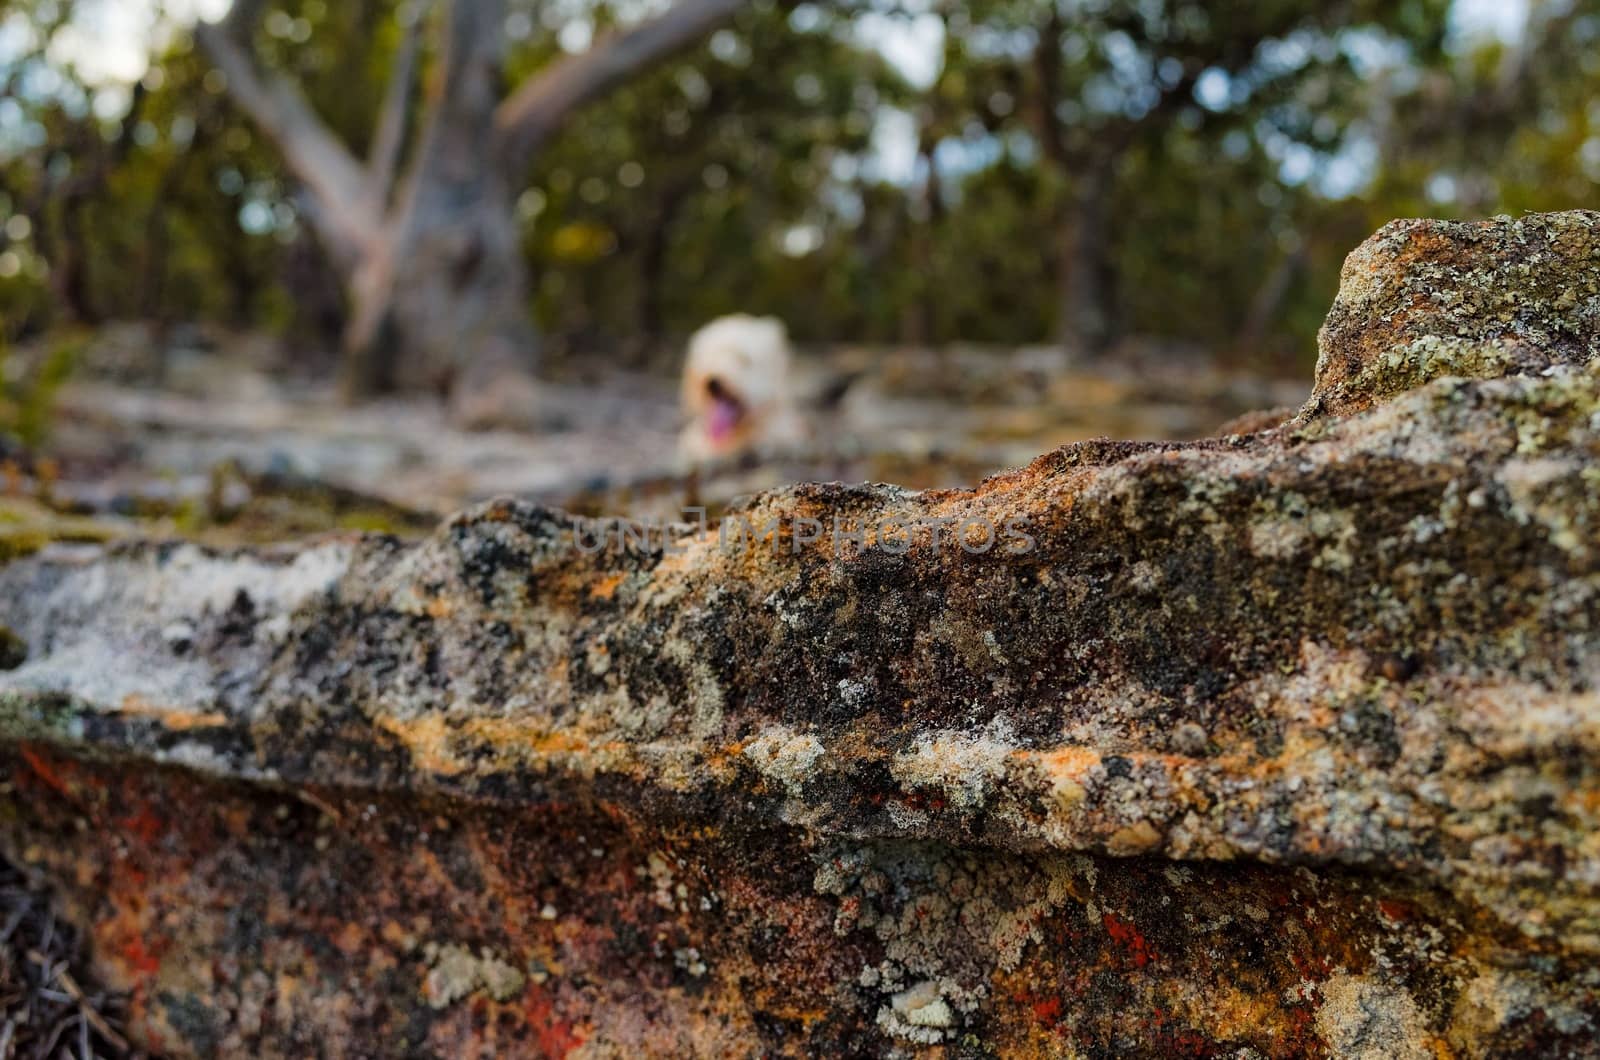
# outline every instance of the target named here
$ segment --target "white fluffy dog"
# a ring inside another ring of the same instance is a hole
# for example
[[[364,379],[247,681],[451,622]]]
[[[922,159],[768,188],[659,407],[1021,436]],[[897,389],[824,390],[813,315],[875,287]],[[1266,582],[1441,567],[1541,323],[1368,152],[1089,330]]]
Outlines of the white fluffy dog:
[[[789,376],[791,354],[785,325],[776,318],[734,314],[710,322],[691,337],[682,378],[682,404],[689,421],[680,438],[680,456],[699,464],[761,450],[779,449],[801,443],[806,434],[796,409]]]

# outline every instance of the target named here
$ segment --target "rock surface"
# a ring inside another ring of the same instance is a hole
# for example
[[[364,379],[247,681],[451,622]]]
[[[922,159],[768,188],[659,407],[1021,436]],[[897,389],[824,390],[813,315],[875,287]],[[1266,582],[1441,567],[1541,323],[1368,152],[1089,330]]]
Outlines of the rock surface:
[[[1391,225],[1350,258],[1309,405],[1283,427],[1201,443],[1080,443],[962,492],[811,484],[760,495],[713,527],[635,528],[502,500],[457,515],[421,544],[350,534],[292,548],[218,552],[179,542],[58,547],[0,569],[0,622],[15,644],[0,680],[1,846],[52,879],[108,979],[133,991],[132,1027],[150,1047],[193,1056],[537,1055],[1592,1056],[1600,1050],[1600,367],[1595,358],[1600,214],[1571,214],[1473,225]],[[1452,310],[1487,275],[1498,322],[1473,331]]]
[[[1534,374],[1550,366],[1587,364],[1600,354],[1600,226],[1591,210],[1465,224],[1426,220],[1392,221],[1346,259],[1339,293],[1321,332],[1315,394],[1301,415],[1347,415],[1370,407],[1432,379],[1448,376],[1484,378]]]

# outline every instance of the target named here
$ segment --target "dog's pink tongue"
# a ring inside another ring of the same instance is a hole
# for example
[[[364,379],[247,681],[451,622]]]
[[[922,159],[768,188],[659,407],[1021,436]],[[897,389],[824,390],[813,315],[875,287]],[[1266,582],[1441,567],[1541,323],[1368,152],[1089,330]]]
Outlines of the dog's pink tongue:
[[[737,425],[740,415],[740,407],[735,403],[719,399],[714,402],[709,412],[707,423],[708,434],[714,442],[722,442],[731,437]]]

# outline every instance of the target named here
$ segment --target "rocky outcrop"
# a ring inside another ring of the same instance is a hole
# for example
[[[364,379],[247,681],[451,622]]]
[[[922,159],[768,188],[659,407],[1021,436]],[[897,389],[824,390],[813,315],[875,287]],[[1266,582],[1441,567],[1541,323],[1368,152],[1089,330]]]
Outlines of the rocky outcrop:
[[[1347,258],[1338,295],[1320,334],[1315,393],[1301,416],[1344,415],[1361,411],[1433,379],[1449,376],[1483,379],[1536,373],[1554,366],[1587,364],[1600,354],[1600,225],[1593,211],[1577,211],[1467,224],[1425,220],[1392,221]]]
[[[1065,448],[965,492],[808,484],[756,497],[715,526],[638,527],[501,501],[455,516],[422,544],[350,535],[277,550],[218,552],[175,542],[49,550],[0,570],[0,620],[19,646],[0,682],[0,751],[11,764],[0,843],[54,880],[107,978],[133,991],[134,1026],[150,1045],[187,1055],[562,1054],[1488,1056],[1593,1054],[1600,1027],[1600,494],[1600,379],[1594,344],[1596,214],[1471,225],[1390,226],[1350,259],[1310,404],[1283,427],[1196,444],[1093,443]],[[1418,361],[1454,319],[1447,284],[1488,274],[1509,317],[1461,339],[1506,353]]]

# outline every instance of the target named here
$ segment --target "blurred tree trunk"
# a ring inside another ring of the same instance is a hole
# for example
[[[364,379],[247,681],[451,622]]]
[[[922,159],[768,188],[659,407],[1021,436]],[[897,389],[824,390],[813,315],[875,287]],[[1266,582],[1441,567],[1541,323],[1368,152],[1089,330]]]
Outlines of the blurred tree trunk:
[[[1068,97],[1061,42],[1070,25],[1060,6],[1044,5],[1031,60],[1030,122],[1059,196],[1054,221],[1058,234],[1054,259],[1058,298],[1057,338],[1065,348],[1093,356],[1105,352],[1121,335],[1119,283],[1115,265],[1118,237],[1111,224],[1121,164],[1143,135],[1160,132],[1192,100],[1195,84],[1212,59],[1227,69],[1244,62],[1255,45],[1252,39],[1243,48],[1236,42],[1205,61],[1192,56],[1184,60],[1176,77],[1158,86],[1154,102],[1138,116],[1111,116],[1089,125],[1081,116],[1068,123],[1059,113],[1058,104]]]
[[[179,152],[162,168],[145,221],[141,258],[138,303],[140,315],[163,326],[172,322],[166,301],[171,239],[169,224],[172,212],[168,209],[200,152],[215,138],[220,106],[208,95],[200,100],[194,115],[195,124],[188,150]]]
[[[938,157],[938,147],[946,132],[946,126],[936,101],[923,107],[919,116],[916,169],[921,175],[921,186],[910,206],[911,222],[911,252],[915,294],[903,315],[900,341],[907,346],[928,347],[939,341],[939,305],[945,296],[938,256],[938,234],[945,221],[944,187]]]
[[[1070,138],[1055,110],[1063,86],[1060,40],[1067,27],[1059,9],[1052,3],[1046,10],[1032,58],[1036,97],[1032,103],[1032,124],[1046,162],[1066,196],[1066,203],[1056,211],[1057,250],[1053,256],[1058,297],[1057,340],[1068,350],[1094,355],[1104,351],[1114,338],[1113,309],[1115,301],[1114,278],[1110,263],[1112,248],[1109,217],[1117,164],[1131,131],[1126,122],[1107,139]]]
[[[459,418],[476,424],[527,422],[533,411],[532,378],[537,352],[514,200],[532,160],[578,110],[643,70],[692,44],[749,0],[683,0],[656,17],[600,40],[586,52],[561,58],[502,98],[504,0],[443,0],[413,5],[366,161],[358,160],[312,110],[293,82],[257,64],[249,40],[265,0],[238,0],[222,23],[201,25],[196,36],[211,60],[227,77],[229,93],[255,120],[305,188],[305,215],[343,281],[351,311],[345,336],[347,396],[360,399],[391,388],[447,394]],[[409,161],[402,167],[421,31],[436,6],[441,39]]]
[[[91,279],[90,248],[93,244],[87,237],[88,226],[84,216],[89,204],[89,198],[81,186],[73,186],[66,190],[58,201],[60,231],[58,263],[51,273],[51,286],[59,303],[66,308],[75,322],[92,326],[102,323],[102,317],[93,297],[96,288]]]
[[[101,323],[104,317],[93,295],[99,288],[92,275],[90,230],[96,227],[89,211],[103,194],[111,170],[123,161],[133,146],[133,130],[141,118],[148,91],[141,81],[134,86],[130,105],[114,136],[108,141],[103,137],[97,121],[88,117],[74,128],[71,156],[85,161],[48,194],[52,201],[59,229],[50,280],[54,295],[76,322],[91,325]],[[41,220],[47,216],[51,203],[46,203],[40,213]],[[45,224],[38,226],[43,235]]]
[[[1281,315],[1296,278],[1307,264],[1308,254],[1305,240],[1297,239],[1293,246],[1284,252],[1256,292],[1239,330],[1237,345],[1239,352],[1254,359],[1263,352],[1273,326]]]
[[[664,297],[672,233],[683,205],[688,202],[697,182],[695,174],[668,181],[657,196],[654,207],[649,213],[651,221],[645,233],[639,257],[638,300],[636,310],[636,328],[643,348],[640,353],[649,353],[665,339],[667,328]]]
[[[345,345],[351,366],[346,379],[352,398],[387,389],[436,392],[473,405],[466,418],[498,418],[480,403],[503,387],[520,388],[536,359],[535,336],[527,306],[528,290],[512,199],[493,156],[504,6],[501,0],[458,2],[447,7],[442,69],[432,84],[411,174],[354,267],[351,289],[352,312]],[[375,195],[388,196],[399,154],[405,91],[391,87],[370,170]],[[395,85],[409,80],[415,32],[399,62]]]
[[[1091,355],[1103,353],[1116,340],[1116,286],[1111,257],[1113,251],[1110,218],[1116,157],[1108,152],[1094,156],[1077,174],[1064,230],[1064,243],[1060,266],[1061,299],[1059,322],[1061,342],[1069,349]]]
[[[345,339],[349,396],[358,398],[387,390],[428,391],[468,402],[500,386],[519,386],[536,364],[537,341],[529,310],[526,270],[509,195],[499,181],[485,173],[469,180],[462,176],[419,182],[409,215],[378,239],[358,265],[351,286],[351,316]]]

